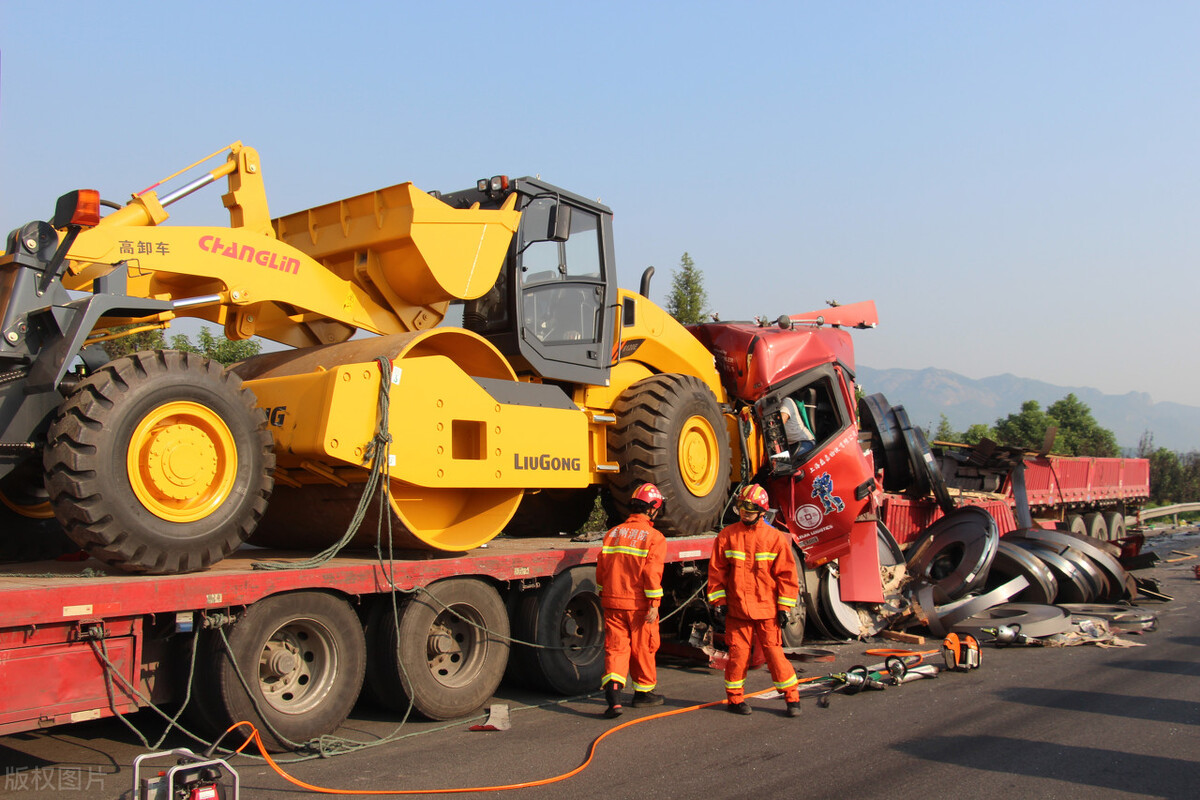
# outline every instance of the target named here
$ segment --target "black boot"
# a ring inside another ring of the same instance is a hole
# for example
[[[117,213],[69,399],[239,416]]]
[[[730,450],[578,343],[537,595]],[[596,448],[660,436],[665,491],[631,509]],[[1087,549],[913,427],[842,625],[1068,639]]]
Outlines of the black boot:
[[[622,714],[623,709],[620,703],[620,684],[614,681],[610,681],[604,688],[606,701],[608,705],[604,715],[609,719],[618,717]]]
[[[801,712],[800,701],[788,701],[786,704],[786,709],[785,713],[787,717],[799,717]]]
[[[753,712],[751,706],[743,700],[743,701],[736,703],[728,703],[727,710],[731,713],[742,715],[749,715]]]
[[[636,708],[663,705],[664,699],[662,695],[653,693],[652,691],[635,691],[632,702],[632,706]]]

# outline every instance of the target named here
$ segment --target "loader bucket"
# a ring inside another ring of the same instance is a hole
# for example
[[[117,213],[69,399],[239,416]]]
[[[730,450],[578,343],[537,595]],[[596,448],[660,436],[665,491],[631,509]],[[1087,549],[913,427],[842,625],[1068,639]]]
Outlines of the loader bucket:
[[[508,204],[499,210],[455,209],[407,182],[284,216],[272,221],[278,237],[343,276],[378,292],[399,315],[412,307],[480,297],[494,285],[521,215]]]

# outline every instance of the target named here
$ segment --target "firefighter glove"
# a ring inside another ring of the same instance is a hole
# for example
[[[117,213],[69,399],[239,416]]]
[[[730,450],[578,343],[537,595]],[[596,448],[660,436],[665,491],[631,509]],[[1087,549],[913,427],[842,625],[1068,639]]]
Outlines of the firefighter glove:
[[[789,614],[787,610],[781,608],[777,610],[776,617],[776,622],[781,629],[787,626],[789,619]]]
[[[719,624],[724,624],[727,612],[727,606],[723,605],[716,605],[712,607],[712,616],[715,622]]]

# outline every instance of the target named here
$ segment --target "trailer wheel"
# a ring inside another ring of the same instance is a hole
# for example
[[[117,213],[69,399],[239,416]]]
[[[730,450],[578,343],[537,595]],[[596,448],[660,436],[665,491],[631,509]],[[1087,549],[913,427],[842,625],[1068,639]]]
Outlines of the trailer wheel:
[[[643,379],[624,391],[613,406],[618,421],[609,439],[610,453],[621,463],[621,470],[609,485],[619,514],[627,514],[629,501],[635,489],[643,482],[654,482],[665,497],[665,506],[655,526],[666,535],[690,535],[714,528],[723,510],[729,489],[730,446],[722,413],[713,392],[700,380],[691,375],[663,374]]]
[[[1124,514],[1120,512],[1106,512],[1104,516],[1106,524],[1107,534],[1108,541],[1115,541],[1126,537],[1126,530]]]
[[[558,535],[561,531],[572,535],[585,524],[594,509],[599,486],[593,486],[580,489],[545,489],[535,492],[526,492],[516,513],[504,530],[507,535],[517,537]]]
[[[1086,530],[1086,535],[1098,540],[1107,541],[1109,537],[1107,524],[1104,515],[1098,511],[1084,515],[1083,519]]]
[[[604,667],[604,634],[603,613],[597,588],[595,567],[588,566],[573,568],[560,574],[538,591],[533,602],[520,604],[514,638],[540,645],[546,649],[517,645],[515,649],[520,651],[519,663],[523,673],[519,678],[545,690],[564,695],[572,695],[592,691],[599,687]]]
[[[509,624],[502,599],[493,587],[477,579],[453,578],[430,585],[425,591],[409,599],[401,610],[398,626],[391,612],[382,614],[374,648],[375,655],[367,669],[372,691],[387,707],[404,714],[411,707],[431,720],[446,720],[465,716],[482,707],[493,694],[503,677],[509,651]]]
[[[1068,514],[1065,521],[1068,529],[1071,532],[1079,535],[1087,535],[1087,525],[1083,516],[1076,514]]]
[[[273,752],[281,752],[337,729],[346,719],[361,691],[366,659],[366,648],[361,622],[347,601],[323,592],[296,592],[270,596],[250,606],[239,621],[225,632],[230,649],[225,649],[219,635],[215,637],[214,687],[222,722],[250,720],[258,729],[265,745]]]
[[[204,569],[221,560],[247,539],[264,513],[273,485],[274,452],[264,413],[255,407],[253,394],[242,386],[240,379],[209,359],[176,351],[140,352],[107,364],[88,379],[64,402],[51,426],[45,460],[47,487],[56,515],[69,536],[94,557],[132,573],[171,574]]]

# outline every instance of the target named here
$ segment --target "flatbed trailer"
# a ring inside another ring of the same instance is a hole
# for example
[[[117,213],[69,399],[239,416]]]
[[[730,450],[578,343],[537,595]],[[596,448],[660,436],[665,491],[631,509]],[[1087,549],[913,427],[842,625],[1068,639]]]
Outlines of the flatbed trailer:
[[[1023,493],[1033,525],[1048,528],[1061,528],[1102,540],[1116,540],[1126,536],[1126,518],[1135,518],[1141,506],[1150,500],[1149,460],[1138,458],[1105,458],[1020,453],[1009,447],[1003,457],[990,463],[972,466],[946,457],[938,458],[948,494],[958,503],[977,505],[986,509],[996,521],[1000,535],[1021,528],[1018,495]],[[901,545],[909,544],[944,513],[934,497],[885,494],[882,500],[884,522]],[[1015,457],[1020,459],[1023,492],[1018,489]]]
[[[409,704],[431,718],[451,718],[472,712],[489,699],[505,672],[523,682],[568,695],[598,688],[603,664],[602,616],[593,578],[600,542],[570,542],[565,537],[501,538],[467,553],[406,551],[389,561],[367,553],[340,555],[319,566],[277,570],[256,569],[256,562],[301,562],[308,554],[244,548],[206,572],[167,576],[134,576],[106,568],[98,562],[44,562],[0,566],[0,735],[133,712],[149,704],[179,704],[186,695],[188,673],[194,671],[191,694],[204,734],[212,735],[246,709],[261,708],[279,750],[338,727],[365,683],[378,701],[397,709]],[[667,539],[664,609],[683,602],[702,585],[713,538],[709,535]],[[256,695],[249,704],[230,678],[228,661],[235,650],[245,656],[240,666]],[[403,661],[414,634],[411,621],[418,625],[416,657]],[[546,649],[513,646],[510,660],[508,636]],[[343,617],[329,616],[320,604],[344,608]],[[239,619],[227,638],[217,634],[227,622]],[[407,672],[409,680],[388,681]]]

